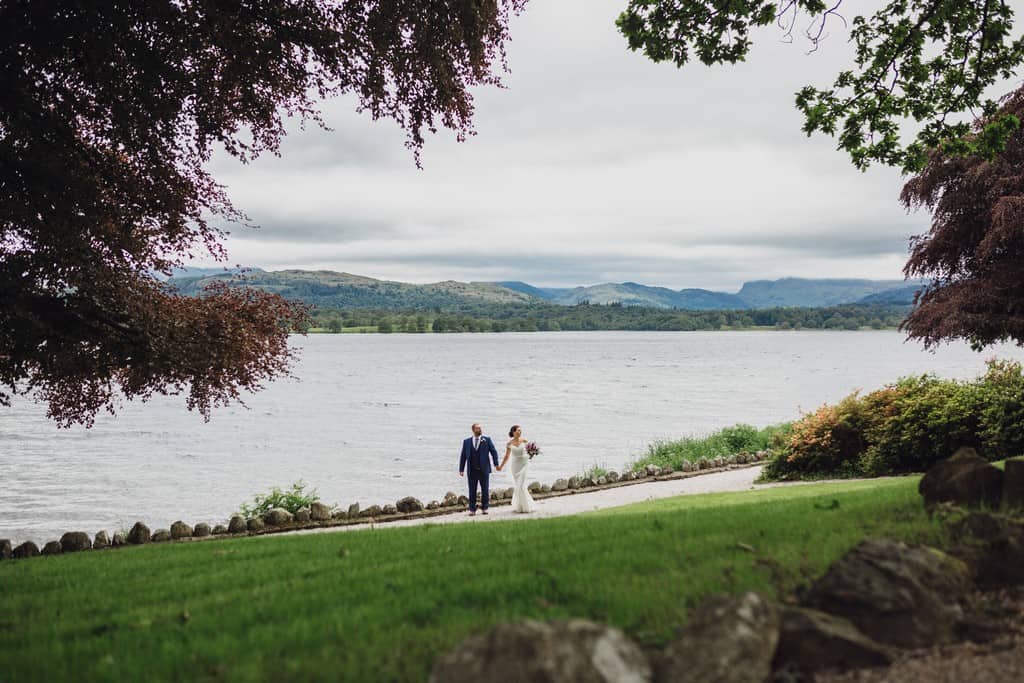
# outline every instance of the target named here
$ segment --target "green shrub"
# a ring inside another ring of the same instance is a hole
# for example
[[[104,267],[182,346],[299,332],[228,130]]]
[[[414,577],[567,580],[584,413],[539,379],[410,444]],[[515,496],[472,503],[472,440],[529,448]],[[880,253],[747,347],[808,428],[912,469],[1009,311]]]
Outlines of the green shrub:
[[[239,513],[246,517],[259,517],[271,509],[276,508],[283,508],[294,514],[299,508],[308,507],[313,503],[320,500],[316,489],[306,491],[307,485],[304,481],[300,480],[292,484],[291,489],[283,490],[275,486],[268,494],[255,494],[252,505],[242,503],[239,508]]]
[[[647,453],[630,465],[629,469],[638,470],[651,463],[660,467],[671,466],[678,469],[684,461],[696,462],[704,458],[733,455],[743,452],[751,453],[768,449],[774,437],[788,429],[788,424],[772,426],[761,429],[745,424],[738,424],[704,436],[692,436],[673,441],[659,441],[649,445]]]
[[[1024,376],[1018,362],[992,360],[985,375],[971,382],[940,379],[932,375],[906,377],[882,389],[862,396],[855,392],[835,405],[825,405],[794,423],[789,431],[776,440],[774,456],[765,469],[764,478],[769,479],[833,476],[874,476],[923,471],[936,462],[950,456],[960,446],[971,446],[988,459],[995,460],[1024,454]]]
[[[596,481],[600,478],[608,475],[609,471],[604,465],[595,462],[592,466],[584,470],[579,476],[583,478],[589,478]]]

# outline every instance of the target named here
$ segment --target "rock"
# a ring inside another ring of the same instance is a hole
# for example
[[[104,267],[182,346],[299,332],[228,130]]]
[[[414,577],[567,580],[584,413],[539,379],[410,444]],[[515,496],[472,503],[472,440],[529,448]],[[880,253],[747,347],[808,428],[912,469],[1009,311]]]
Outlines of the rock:
[[[441,503],[435,500],[431,500],[426,506],[426,510],[435,510],[441,508]]]
[[[444,495],[443,500],[443,506],[450,507],[459,505],[459,497],[453,492],[449,491]]]
[[[118,531],[113,534],[111,541],[112,547],[119,547],[125,545],[126,541],[125,535],[122,531]]]
[[[974,512],[949,525],[950,534],[962,544],[950,552],[967,563],[977,583],[984,588],[990,588],[1024,583],[1024,520],[1008,516],[981,512]]]
[[[707,458],[701,458],[697,464],[699,470],[709,469],[711,465]]]
[[[672,465],[665,465],[661,470],[660,475],[668,475],[673,474],[675,470]]]
[[[193,536],[193,530],[191,526],[184,522],[179,520],[171,524],[170,531],[171,537],[174,539],[189,538]]]
[[[726,457],[726,465],[735,465],[737,462],[737,458],[735,454]]]
[[[381,509],[381,513],[384,515],[392,515],[397,514],[398,510],[395,506],[390,504],[385,504]]]
[[[645,473],[649,476],[654,476],[659,475],[660,469],[657,465],[649,464],[644,469]]]
[[[412,496],[408,496],[398,500],[395,506],[398,511],[404,513],[410,513],[422,511],[424,507],[423,503],[418,499]]]
[[[779,635],[778,615],[774,605],[760,594],[749,592],[738,597],[719,595],[708,597],[691,613],[682,634],[667,647],[657,669],[656,680],[660,682],[696,683],[708,681],[727,683],[761,683],[769,677]]]
[[[775,654],[773,669],[777,671],[783,669],[811,673],[827,669],[856,669],[889,665],[894,660],[891,651],[863,634],[847,620],[816,610],[781,604],[778,608],[779,620],[779,641]]]
[[[195,525],[193,532],[193,536],[198,538],[207,537],[211,535],[211,528],[209,524],[204,522],[202,522]]]
[[[144,544],[150,542],[151,538],[151,534],[149,528],[141,522],[136,522],[129,532],[126,540],[130,544]]]
[[[1010,459],[1005,462],[1003,495],[1002,497],[1004,506],[1008,509],[1017,510],[1024,509],[1024,459]]]
[[[467,507],[469,500],[468,496],[460,495],[457,499],[457,506],[462,507]]]
[[[92,545],[91,539],[87,533],[79,531],[74,531],[63,534],[60,540],[62,552],[76,552],[91,549]]]
[[[280,527],[289,524],[293,521],[293,515],[287,510],[283,508],[272,508],[263,515],[263,520],[267,525]]]
[[[332,519],[337,520],[343,520],[349,518],[349,512],[346,510],[339,510],[341,509],[332,511]]]
[[[621,480],[629,481],[633,481],[637,478],[636,473],[632,471],[627,471],[621,476]]]
[[[246,519],[246,529],[251,532],[264,530],[265,526],[264,520],[258,517]]]
[[[50,541],[45,544],[41,552],[42,555],[52,555],[61,554],[63,551],[60,541]]]
[[[945,502],[972,507],[984,505],[991,508],[998,508],[1002,495],[1004,475],[1002,471],[978,455],[973,448],[965,447],[957,450],[953,456],[932,466],[921,479],[918,489],[924,500],[926,508],[931,509],[938,503]]]
[[[580,485],[581,488],[588,488],[593,487],[597,484],[594,479],[590,477],[586,477],[581,480]]]
[[[552,683],[646,683],[652,680],[650,667],[643,652],[618,629],[579,619],[549,623],[543,623],[531,620],[499,625],[487,632],[470,636],[448,653],[436,660],[429,679],[430,683],[479,683],[487,681],[540,681]]]
[[[315,501],[310,506],[311,519],[315,521],[325,521],[331,519],[331,507],[319,501]]]
[[[690,461],[683,461],[681,467],[683,472],[690,472],[695,471],[696,467],[694,463]]]
[[[496,502],[501,500],[502,496],[501,492],[497,490],[491,490],[489,496],[491,502]]]
[[[563,491],[569,488],[569,481],[563,478],[559,478],[553,483],[552,487],[553,491]]]
[[[215,525],[212,531],[213,535],[224,535],[229,533],[228,527],[222,524],[217,524],[219,525]]]
[[[367,518],[380,516],[382,513],[382,508],[377,505],[373,505],[360,512],[360,517]]]
[[[900,542],[883,539],[867,539],[853,548],[831,565],[826,574],[813,584],[807,596],[807,605],[847,619],[866,635],[882,644],[908,648],[922,647],[951,642],[955,626],[964,614],[959,603],[971,588],[969,569],[964,562],[932,548],[908,546]]]
[[[529,483],[527,488],[529,492],[534,493],[538,493],[541,489],[541,483],[538,481],[534,481]]]
[[[514,487],[507,487],[502,491],[502,495],[503,499],[511,500],[513,496],[514,492]]]
[[[568,487],[573,490],[581,488],[582,482],[582,478],[575,476],[569,478],[568,483]]]
[[[40,551],[37,545],[31,541],[26,541],[13,549],[12,553],[13,559],[26,559],[39,556],[40,555]]]
[[[169,530],[165,529],[158,529],[152,533],[152,542],[164,542],[172,540],[173,538]]]
[[[597,479],[595,483],[597,484],[595,485],[601,486],[605,485],[609,482],[608,481],[607,477],[602,476]]]
[[[0,560],[6,560],[13,559],[13,548],[11,543],[9,539],[0,539]]]
[[[229,519],[228,528],[228,532],[233,534],[238,533],[243,533],[247,531],[248,527],[246,519],[240,515],[234,515]]]
[[[746,464],[748,461],[749,455],[742,452],[736,455],[736,463],[741,464]]]
[[[552,489],[552,486],[548,484],[543,484],[541,487],[541,493],[551,493]]]
[[[360,516],[360,505],[358,502],[350,505],[348,509],[348,518],[354,518]]]
[[[607,481],[611,483],[615,483],[620,479],[620,475],[615,471],[610,471],[606,476]]]
[[[105,530],[101,530],[95,535],[92,546],[95,549],[103,549],[108,547],[111,545],[110,540]]]
[[[298,523],[308,523],[311,519],[311,510],[306,507],[302,507],[297,510],[294,515],[294,521]]]

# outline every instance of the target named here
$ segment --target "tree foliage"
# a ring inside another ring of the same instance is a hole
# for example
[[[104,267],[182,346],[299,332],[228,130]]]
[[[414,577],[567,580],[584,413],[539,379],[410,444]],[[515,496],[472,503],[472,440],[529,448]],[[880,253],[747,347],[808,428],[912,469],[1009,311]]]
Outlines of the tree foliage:
[[[681,67],[694,58],[707,65],[742,62],[750,51],[753,30],[775,23],[782,28],[784,38],[792,41],[795,30],[801,29],[813,52],[834,28],[848,28],[855,48],[854,68],[840,72],[829,88],[805,87],[796,95],[796,106],[804,115],[804,132],[837,136],[839,145],[861,169],[876,162],[916,172],[926,163],[928,151],[938,147],[950,152],[979,154],[991,159],[1021,122],[1013,115],[994,116],[998,103],[985,97],[986,88],[1013,75],[1024,59],[1024,39],[1013,34],[1014,11],[1004,0],[890,0],[873,14],[857,15],[849,22],[841,13],[847,6],[840,0],[632,0],[617,22],[630,47],[657,62],[670,61]],[[986,116],[984,134],[972,135],[969,121],[956,116],[969,111]],[[919,130],[911,141],[900,129],[907,119],[917,122]]]
[[[1018,130],[1010,137],[1004,151],[992,161],[981,154],[962,156],[939,151],[932,154],[925,168],[905,185],[900,199],[907,208],[926,206],[932,213],[931,231],[911,240],[911,254],[905,269],[906,275],[928,277],[932,282],[917,295],[917,305],[903,325],[910,335],[932,346],[948,339],[967,338],[978,347],[1009,339],[1024,345],[1024,167],[1024,132]],[[1009,117],[1024,118],[1024,88],[1010,95],[999,112],[975,124],[975,135],[984,136],[992,118]]]
[[[215,288],[202,298],[182,297],[155,280],[199,249],[224,260],[221,223],[245,219],[204,165],[219,147],[244,162],[264,152],[277,153],[289,117],[318,122],[317,101],[349,92],[372,118],[393,118],[406,132],[416,159],[426,133],[446,126],[462,138],[471,132],[472,86],[498,84],[492,65],[503,60],[509,13],[519,9],[525,0],[263,0],[92,3],[43,0],[0,0],[0,388],[0,404],[18,392],[48,400],[50,413],[59,423],[89,422],[100,408],[113,409],[119,391],[129,398],[189,390],[188,404],[208,417],[210,406],[230,401],[287,370],[291,358],[285,335],[304,318],[303,308],[272,295]]]

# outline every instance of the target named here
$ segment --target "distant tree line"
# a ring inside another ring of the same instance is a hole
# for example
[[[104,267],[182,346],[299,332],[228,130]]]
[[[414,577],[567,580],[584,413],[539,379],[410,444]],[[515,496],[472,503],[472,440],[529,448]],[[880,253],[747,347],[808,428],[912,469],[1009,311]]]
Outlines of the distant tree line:
[[[855,304],[824,308],[779,308],[748,310],[695,311],[617,305],[595,305],[583,303],[575,306],[478,304],[461,311],[411,311],[319,308],[312,312],[312,327],[329,332],[355,331],[389,333],[523,332],[546,331],[613,330],[652,331],[690,331],[755,328],[856,330],[861,329],[896,329],[910,311],[908,306]]]

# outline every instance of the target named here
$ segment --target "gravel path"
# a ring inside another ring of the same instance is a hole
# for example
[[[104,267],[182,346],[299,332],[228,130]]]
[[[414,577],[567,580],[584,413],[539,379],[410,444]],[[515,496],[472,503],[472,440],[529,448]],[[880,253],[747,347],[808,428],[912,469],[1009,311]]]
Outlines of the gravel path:
[[[466,511],[423,518],[395,521],[375,525],[379,528],[403,527],[430,524],[467,523],[485,523],[491,521],[514,519],[520,520],[549,518],[577,514],[583,512],[612,508],[652,500],[694,494],[743,491],[785,485],[801,485],[805,482],[794,482],[779,484],[754,484],[763,466],[746,467],[676,480],[658,481],[645,481],[632,485],[537,500],[537,511],[529,514],[514,513],[509,505],[491,507],[488,515],[483,515],[478,511],[476,516],[470,517]],[[318,533],[367,529],[369,524],[301,530],[287,533]]]

